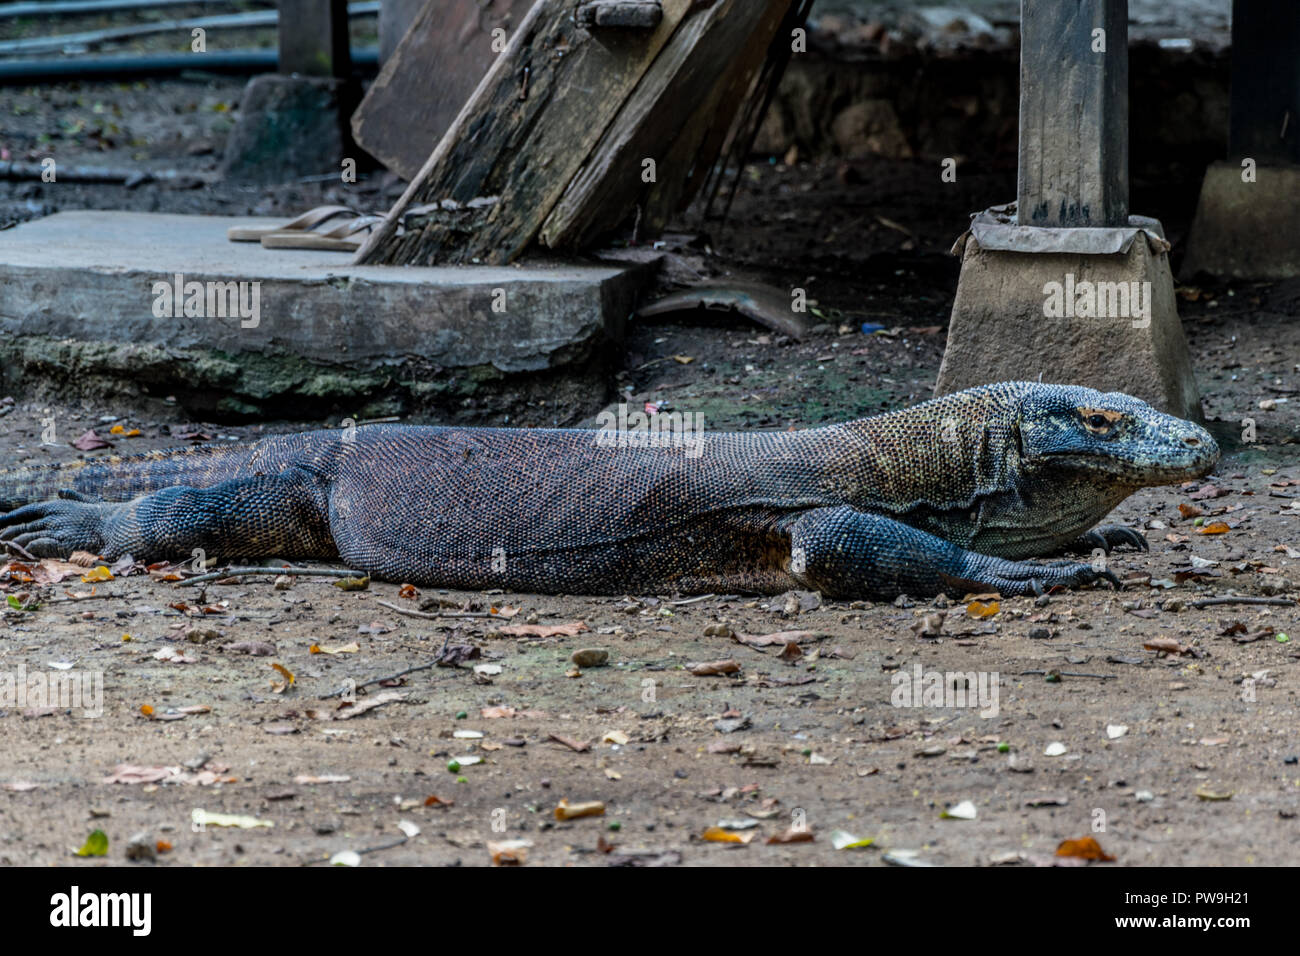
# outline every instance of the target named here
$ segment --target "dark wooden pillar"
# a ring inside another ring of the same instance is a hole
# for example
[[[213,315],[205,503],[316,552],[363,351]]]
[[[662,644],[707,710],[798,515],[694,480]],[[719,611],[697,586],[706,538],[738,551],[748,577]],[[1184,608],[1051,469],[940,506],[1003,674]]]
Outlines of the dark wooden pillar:
[[[306,76],[345,78],[351,71],[348,26],[347,0],[279,0],[279,72],[285,74],[295,73]]]
[[[1271,0],[1234,0],[1232,19],[1232,52],[1229,137],[1230,159],[1253,158],[1262,164],[1300,164],[1300,3]]]
[[[1127,0],[1021,0],[1021,38],[1018,221],[1023,226],[1126,226],[1129,212],[1128,140],[1128,63]]]

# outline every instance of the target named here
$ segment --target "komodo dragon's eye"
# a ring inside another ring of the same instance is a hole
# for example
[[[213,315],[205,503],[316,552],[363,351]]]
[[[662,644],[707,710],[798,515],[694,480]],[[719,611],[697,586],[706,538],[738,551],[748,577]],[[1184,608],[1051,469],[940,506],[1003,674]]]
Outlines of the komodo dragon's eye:
[[[1079,413],[1083,423],[1088,430],[1098,435],[1107,435],[1111,433],[1112,428],[1117,421],[1123,417],[1122,413],[1106,410],[1079,408]]]

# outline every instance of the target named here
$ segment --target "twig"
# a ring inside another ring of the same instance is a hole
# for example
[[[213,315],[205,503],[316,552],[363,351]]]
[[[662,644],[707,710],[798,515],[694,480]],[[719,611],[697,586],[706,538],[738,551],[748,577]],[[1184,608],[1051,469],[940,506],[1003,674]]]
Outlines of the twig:
[[[441,612],[437,613],[425,612],[404,608],[383,600],[377,600],[376,603],[404,615],[424,619],[471,618],[482,618],[495,617],[500,615],[494,615],[490,612]]]
[[[1115,679],[1118,675],[1108,674],[1097,674],[1073,672],[1057,672],[1060,676],[1065,677],[1091,678],[1100,679]],[[1049,671],[1041,670],[1029,670],[1020,672],[1020,676],[1033,675],[1046,675]]]
[[[404,844],[409,840],[404,835],[403,837],[386,843],[365,848],[355,851],[358,855],[362,855],[385,850],[395,848]],[[321,863],[329,863],[333,856],[326,856],[304,861],[299,865],[305,866],[309,866]]]
[[[342,689],[323,695],[319,699],[326,700],[341,696],[346,693],[354,692],[358,690],[402,677],[412,673],[431,669],[436,666],[438,660],[442,658],[440,653],[439,658],[427,663],[408,668],[386,676],[375,678],[346,689]],[[444,640],[444,650],[446,645]]]
[[[671,602],[672,606],[682,606],[696,603],[716,597],[715,593],[710,593],[695,597]]]
[[[61,603],[78,603],[86,600],[99,599],[113,599],[125,596],[106,593],[97,593],[93,594],[88,594],[81,597],[68,597],[53,599],[44,603],[48,604]]]
[[[1224,597],[1219,597],[1194,601],[1191,606],[1198,609],[1210,606],[1235,605],[1261,605],[1291,607],[1295,605],[1295,601],[1287,598]]]
[[[368,577],[366,573],[348,569],[291,567],[270,567],[256,566],[254,567],[230,567],[183,580],[177,583],[178,586],[189,586],[208,581],[243,575],[291,575],[336,577],[340,578],[357,577]]]

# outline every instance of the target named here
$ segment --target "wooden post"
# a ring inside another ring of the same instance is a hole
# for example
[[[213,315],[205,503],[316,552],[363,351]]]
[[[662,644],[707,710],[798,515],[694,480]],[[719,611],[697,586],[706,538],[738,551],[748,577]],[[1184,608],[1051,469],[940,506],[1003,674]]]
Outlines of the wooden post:
[[[316,77],[345,78],[351,71],[348,25],[347,0],[279,0],[279,72],[283,74],[297,74]]]
[[[1229,136],[1229,154],[1232,159],[1253,158],[1261,164],[1300,164],[1300,3],[1274,3],[1269,0],[1234,0],[1232,19],[1232,52]]]
[[[1065,227],[1126,225],[1129,213],[1127,0],[1021,0],[1021,40],[1018,221],[1021,225]]]

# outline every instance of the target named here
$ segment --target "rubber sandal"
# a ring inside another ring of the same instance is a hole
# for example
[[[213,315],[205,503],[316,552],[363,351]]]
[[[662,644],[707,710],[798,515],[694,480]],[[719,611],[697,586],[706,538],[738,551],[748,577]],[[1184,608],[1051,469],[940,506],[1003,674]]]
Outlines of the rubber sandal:
[[[367,233],[385,219],[383,215],[362,215],[326,231],[282,231],[263,235],[260,240],[263,247],[271,249],[298,249],[354,252],[359,248]]]
[[[265,236],[272,234],[295,233],[302,234],[312,232],[317,227],[340,215],[359,216],[356,212],[349,207],[338,205],[327,205],[312,209],[287,223],[275,226],[232,227],[227,230],[228,240],[238,242],[258,242]]]

